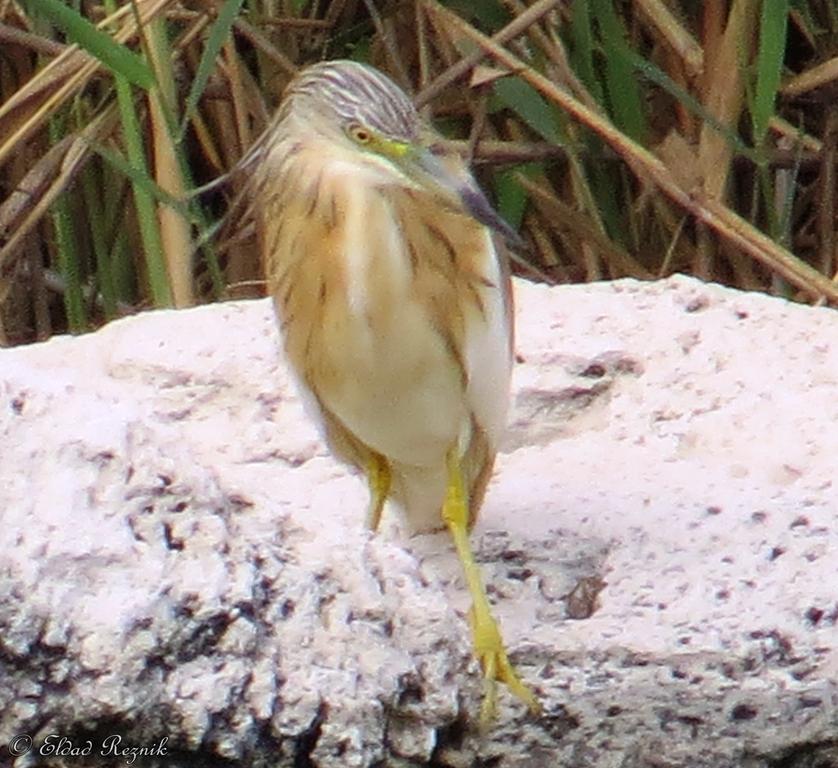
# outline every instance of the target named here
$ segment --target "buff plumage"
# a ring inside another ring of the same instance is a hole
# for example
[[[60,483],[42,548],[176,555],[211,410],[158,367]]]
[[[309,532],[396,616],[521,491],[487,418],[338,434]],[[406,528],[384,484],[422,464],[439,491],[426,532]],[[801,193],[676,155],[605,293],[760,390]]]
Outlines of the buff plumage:
[[[495,706],[495,679],[503,681],[534,710],[536,698],[518,679],[507,658],[466,538],[482,503],[506,417],[512,356],[511,289],[498,233],[509,235],[508,227],[494,213],[460,159],[442,151],[438,135],[422,121],[405,94],[379,71],[351,61],[314,64],[294,78],[274,121],[252,155],[254,202],[269,294],[273,297],[287,358],[318,415],[332,452],[367,475],[371,494],[369,523],[376,528],[386,499],[395,501],[414,530],[449,527],[473,598],[472,624],[475,646],[487,682],[482,719],[490,719]]]

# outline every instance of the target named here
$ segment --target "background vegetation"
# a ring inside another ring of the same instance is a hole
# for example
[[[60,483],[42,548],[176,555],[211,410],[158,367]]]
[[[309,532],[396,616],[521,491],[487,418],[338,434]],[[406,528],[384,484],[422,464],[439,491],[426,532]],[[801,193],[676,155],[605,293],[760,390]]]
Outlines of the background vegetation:
[[[740,287],[812,302],[838,302],[838,245],[835,198],[838,133],[838,3],[834,0],[536,0],[400,0],[0,0],[0,346],[42,339],[58,332],[89,330],[116,316],[155,306],[178,306],[261,293],[258,258],[245,206],[236,201],[245,180],[233,173],[221,184],[203,187],[232,170],[265,125],[297,68],[323,58],[349,57],[374,63],[392,75],[473,163],[481,180],[529,246],[516,256],[516,270],[537,279],[565,282],[632,276],[647,279],[682,271]]]

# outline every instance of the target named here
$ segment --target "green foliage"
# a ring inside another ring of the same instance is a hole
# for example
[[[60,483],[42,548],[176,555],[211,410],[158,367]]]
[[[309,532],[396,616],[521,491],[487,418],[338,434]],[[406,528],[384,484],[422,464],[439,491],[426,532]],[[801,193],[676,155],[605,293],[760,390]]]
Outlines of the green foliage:
[[[27,202],[0,200],[0,338],[29,339],[37,284],[48,285],[54,328],[38,328],[37,334],[89,328],[129,310],[199,301],[259,293],[259,261],[246,203],[240,201],[246,173],[197,196],[190,191],[230,172],[258,136],[295,68],[323,57],[351,57],[413,79],[425,62],[425,86],[465,57],[485,51],[480,63],[492,84],[467,94],[469,72],[429,100],[438,128],[465,151],[474,119],[483,127],[476,151],[482,178],[494,192],[499,211],[533,246],[528,257],[537,270],[555,279],[578,280],[685,271],[748,288],[789,291],[794,297],[832,296],[831,276],[837,271],[827,218],[815,209],[834,200],[814,184],[827,127],[827,105],[818,93],[788,99],[788,82],[832,56],[838,18],[833,2],[747,0],[760,25],[737,27],[729,10],[739,5],[671,0],[663,6],[588,0],[554,4],[502,46],[519,62],[512,66],[485,50],[479,34],[494,35],[542,5],[518,0],[422,0],[421,4],[376,3],[378,18],[371,18],[366,4],[296,0],[222,0],[184,5],[163,1],[140,35],[135,25],[151,6],[130,0],[72,3],[55,0],[26,0],[30,29],[45,36],[35,59],[24,43],[5,44],[0,70],[0,189],[27,189]],[[31,242],[48,278],[27,284],[18,245]],[[14,293],[17,317],[4,316],[4,299]],[[86,55],[61,50],[64,40],[77,43]],[[9,7],[0,23],[20,25]],[[539,86],[532,76],[543,75],[556,91]],[[60,53],[61,67],[47,68]],[[786,50],[798,38],[805,46]],[[88,55],[102,66],[90,69]]]
[[[571,61],[573,69],[581,81],[599,104],[604,105],[605,101],[604,92],[594,64],[595,46],[591,5],[587,0],[573,3],[570,30],[571,54]]]
[[[647,128],[643,105],[623,27],[615,11],[612,0],[592,0],[592,15],[599,29],[604,63],[604,83],[612,118],[617,126],[631,138],[637,141],[643,141],[647,133]]]
[[[67,37],[89,53],[103,65],[132,84],[147,89],[153,85],[154,79],[150,69],[142,58],[126,47],[114,41],[110,35],[98,29],[78,12],[61,0],[28,0],[29,5],[65,33]]]
[[[543,163],[527,163],[496,173],[494,183],[498,210],[503,219],[516,230],[521,229],[529,195],[516,178],[518,173],[531,177],[537,177],[543,170]]]
[[[472,0],[449,0],[445,4],[459,15],[470,20],[482,28],[488,30],[497,30],[509,21],[509,14],[503,4],[497,0],[480,0],[476,2]]]
[[[787,24],[789,5],[788,0],[763,0],[762,6],[757,63],[757,72],[755,93],[751,109],[751,117],[753,126],[754,144],[758,146],[762,144],[767,136],[769,120],[774,114],[774,106],[779,87],[787,36]]]
[[[186,100],[180,135],[181,141],[187,129],[189,121],[193,116],[206,87],[208,81],[216,66],[216,60],[225,42],[229,37],[232,26],[240,12],[244,0],[225,0],[223,5],[216,19],[211,26],[210,31]],[[298,1],[299,10],[305,3]]]
[[[560,137],[557,128],[557,116],[555,107],[546,102],[544,98],[531,86],[520,79],[512,78],[503,78],[493,83],[493,91],[499,105],[511,109],[521,118],[523,122],[544,139],[551,142],[560,143]]]

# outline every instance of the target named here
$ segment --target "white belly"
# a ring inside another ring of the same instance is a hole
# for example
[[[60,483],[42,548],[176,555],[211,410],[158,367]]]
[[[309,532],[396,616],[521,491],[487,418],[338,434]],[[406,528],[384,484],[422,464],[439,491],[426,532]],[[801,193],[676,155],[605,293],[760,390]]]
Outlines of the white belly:
[[[461,431],[468,426],[468,415],[460,372],[444,342],[432,327],[420,306],[405,302],[387,327],[379,327],[373,335],[363,318],[353,317],[343,343],[330,350],[329,356],[336,370],[342,371],[320,395],[327,408],[337,415],[348,429],[366,444],[393,461],[419,466],[443,465],[445,453],[460,439]]]

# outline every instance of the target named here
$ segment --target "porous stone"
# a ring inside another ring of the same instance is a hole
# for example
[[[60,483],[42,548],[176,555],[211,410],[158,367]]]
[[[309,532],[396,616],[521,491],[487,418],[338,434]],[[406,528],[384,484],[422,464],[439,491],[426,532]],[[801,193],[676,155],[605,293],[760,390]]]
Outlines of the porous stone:
[[[235,302],[180,312],[152,312],[113,323],[95,334],[0,352],[0,753],[19,768],[53,762],[76,766],[143,756],[149,766],[467,766],[603,768],[796,768],[833,765],[838,726],[835,574],[838,569],[838,497],[833,478],[838,446],[838,320],[835,313],[676,277],[650,284],[631,281],[552,288],[517,282],[518,352],[510,427],[473,541],[514,662],[544,702],[544,715],[534,719],[503,690],[496,727],[482,734],[474,727],[482,686],[469,646],[466,593],[453,550],[445,534],[405,537],[393,509],[380,536],[364,530],[365,484],[329,458],[281,360],[269,302]]]

